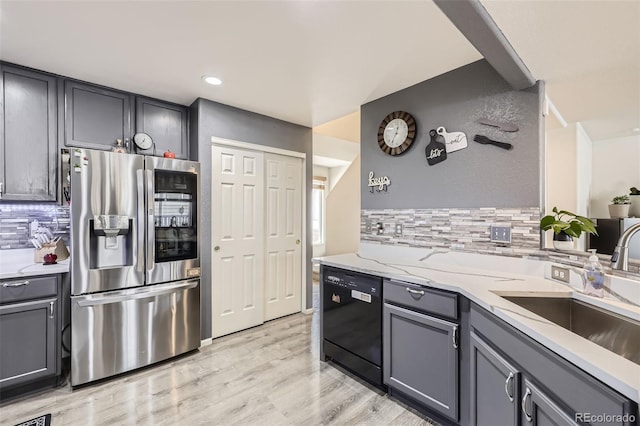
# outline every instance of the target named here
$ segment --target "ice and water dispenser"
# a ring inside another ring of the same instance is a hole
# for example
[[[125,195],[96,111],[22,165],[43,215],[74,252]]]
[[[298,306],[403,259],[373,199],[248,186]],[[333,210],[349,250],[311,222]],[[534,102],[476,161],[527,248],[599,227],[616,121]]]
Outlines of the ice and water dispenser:
[[[133,246],[132,242],[133,236],[131,231],[133,219],[127,216],[115,215],[96,215],[90,222],[90,261],[92,269],[132,265],[133,261]]]

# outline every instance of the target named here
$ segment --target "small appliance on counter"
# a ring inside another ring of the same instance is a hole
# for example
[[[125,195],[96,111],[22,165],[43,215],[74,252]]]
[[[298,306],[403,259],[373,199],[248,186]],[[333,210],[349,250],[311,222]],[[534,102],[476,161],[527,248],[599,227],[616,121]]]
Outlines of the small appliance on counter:
[[[640,222],[640,218],[615,218],[613,219],[607,218],[605,219],[592,219],[596,225],[598,235],[594,235],[588,234],[587,241],[588,249],[596,249],[598,253],[612,255],[619,240],[624,231],[635,224]],[[633,259],[640,260],[640,234],[637,234],[629,240],[629,258]]]
[[[122,153],[74,149],[71,158],[71,336],[71,385],[77,386],[161,361],[197,348],[200,344],[200,272],[198,219],[199,215],[200,164],[195,162]]]

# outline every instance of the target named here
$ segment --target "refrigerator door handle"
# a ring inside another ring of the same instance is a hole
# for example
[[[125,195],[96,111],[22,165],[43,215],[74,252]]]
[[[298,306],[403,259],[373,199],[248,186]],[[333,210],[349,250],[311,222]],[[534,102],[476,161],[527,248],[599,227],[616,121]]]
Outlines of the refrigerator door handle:
[[[175,292],[179,290],[184,290],[193,288],[198,285],[198,280],[180,283],[169,286],[164,286],[159,289],[142,290],[136,293],[122,294],[110,296],[89,296],[76,302],[81,307],[88,307],[98,305],[103,305],[123,302],[133,300],[149,298],[155,297],[161,295]]]
[[[144,272],[145,250],[145,211],[144,188],[144,170],[140,169],[136,171],[137,187],[137,204],[138,202],[137,211],[137,249],[136,270],[139,272]]]
[[[155,245],[155,223],[154,216],[155,196],[153,176],[153,170],[146,170],[146,183],[147,205],[147,228],[146,237],[147,235],[146,252],[147,256],[146,261],[146,267],[147,271],[152,270],[154,265]]]

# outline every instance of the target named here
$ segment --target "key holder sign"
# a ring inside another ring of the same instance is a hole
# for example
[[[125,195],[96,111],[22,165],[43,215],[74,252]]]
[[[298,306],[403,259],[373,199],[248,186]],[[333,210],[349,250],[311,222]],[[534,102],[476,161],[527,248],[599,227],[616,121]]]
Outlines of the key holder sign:
[[[386,193],[388,187],[391,183],[391,182],[388,176],[375,177],[373,171],[370,171],[368,177],[368,187],[370,188],[370,192],[373,193],[375,188],[377,192],[385,191]]]

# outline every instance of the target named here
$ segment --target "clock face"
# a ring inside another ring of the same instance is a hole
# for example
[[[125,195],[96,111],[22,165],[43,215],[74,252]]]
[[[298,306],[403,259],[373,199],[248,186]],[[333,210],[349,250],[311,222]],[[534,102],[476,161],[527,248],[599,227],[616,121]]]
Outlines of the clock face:
[[[142,150],[146,150],[151,148],[153,144],[153,142],[151,138],[148,134],[144,133],[136,133],[133,138],[134,142],[138,148]]]
[[[407,150],[413,142],[416,136],[416,124],[414,119],[409,113],[402,111],[396,111],[387,115],[382,121],[379,127],[378,134],[378,143],[380,147],[386,154],[394,156],[401,154]]]
[[[406,140],[408,133],[408,126],[406,122],[399,118],[397,118],[390,121],[386,126],[384,132],[384,140],[387,145],[392,148],[395,148],[401,145]]]

